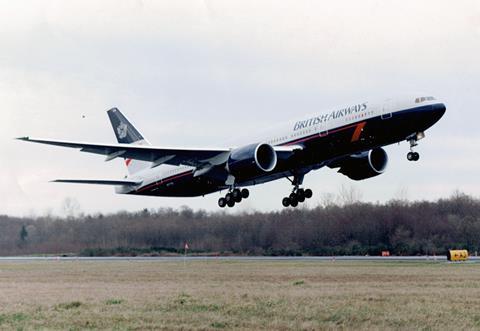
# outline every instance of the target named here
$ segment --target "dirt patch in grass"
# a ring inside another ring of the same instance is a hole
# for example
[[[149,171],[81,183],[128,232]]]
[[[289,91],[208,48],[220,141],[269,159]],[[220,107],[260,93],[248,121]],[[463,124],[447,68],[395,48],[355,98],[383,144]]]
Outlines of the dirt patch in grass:
[[[61,309],[66,310],[80,308],[78,307],[82,306],[82,303],[78,301],[74,301],[66,303],[61,303],[55,306],[56,309]]]

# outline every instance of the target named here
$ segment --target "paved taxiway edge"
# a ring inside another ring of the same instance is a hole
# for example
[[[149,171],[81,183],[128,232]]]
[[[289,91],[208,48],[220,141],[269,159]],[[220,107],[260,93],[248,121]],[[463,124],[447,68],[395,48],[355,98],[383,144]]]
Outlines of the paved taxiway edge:
[[[447,261],[446,256],[392,256],[388,257],[374,256],[283,256],[279,257],[259,256],[196,256],[150,257],[84,257],[40,256],[17,256],[13,257],[0,257],[0,262],[15,261],[22,261],[27,262],[32,261],[160,261],[168,262],[183,261],[214,261],[218,260],[225,261],[383,261],[381,262],[398,261],[433,262],[438,261]],[[480,257],[473,256],[468,259],[472,262],[480,262]]]

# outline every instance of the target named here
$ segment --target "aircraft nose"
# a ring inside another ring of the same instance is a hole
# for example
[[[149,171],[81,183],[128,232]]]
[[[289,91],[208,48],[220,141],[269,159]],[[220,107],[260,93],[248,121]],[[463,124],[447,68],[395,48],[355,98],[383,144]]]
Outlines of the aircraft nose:
[[[442,117],[445,112],[446,112],[446,108],[445,104],[441,103],[436,103],[438,104],[434,104],[430,107],[432,107],[432,111],[440,117]]]
[[[435,103],[437,104],[432,104],[430,110],[429,110],[425,113],[427,122],[429,127],[438,121],[442,118],[446,111],[446,107],[445,104],[441,103]]]

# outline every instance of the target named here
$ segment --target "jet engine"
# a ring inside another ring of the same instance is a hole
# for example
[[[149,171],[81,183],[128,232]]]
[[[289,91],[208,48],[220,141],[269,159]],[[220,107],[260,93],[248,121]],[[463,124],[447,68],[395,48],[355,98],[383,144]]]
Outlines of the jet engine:
[[[361,180],[373,177],[383,173],[385,171],[388,161],[388,157],[386,152],[381,148],[377,148],[366,152],[349,156],[349,157],[341,162],[340,169],[337,171],[354,180]]]
[[[227,162],[227,169],[236,179],[246,179],[253,178],[259,175],[272,171],[275,167],[277,163],[277,154],[271,145],[264,143],[259,144],[253,144],[238,148],[232,151]]]

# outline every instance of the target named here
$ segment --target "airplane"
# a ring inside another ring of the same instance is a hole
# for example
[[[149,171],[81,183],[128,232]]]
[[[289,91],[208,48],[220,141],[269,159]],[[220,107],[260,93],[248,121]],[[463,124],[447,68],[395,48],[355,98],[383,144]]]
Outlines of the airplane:
[[[438,121],[446,111],[446,105],[430,96],[411,96],[375,102],[366,101],[299,118],[281,125],[275,132],[263,138],[252,139],[249,144],[216,148],[195,148],[152,146],[144,137],[116,107],[107,111],[117,139],[118,144],[103,144],[40,139],[26,137],[16,138],[24,141],[78,149],[83,152],[105,155],[107,162],[117,158],[123,158],[129,174],[120,180],[58,179],[52,182],[106,185],[114,186],[117,194],[181,197],[203,196],[226,189],[226,194],[218,199],[219,207],[233,207],[251,195],[247,187],[285,178],[291,182],[293,188],[290,194],[281,200],[284,207],[296,207],[314,194],[312,190],[303,188],[304,177],[308,173],[326,166],[334,169],[353,180],[363,180],[380,175],[387,169],[388,157],[382,146],[408,141],[411,148],[406,157],[410,161],[419,161],[419,153],[413,150],[425,136],[424,132]]]

